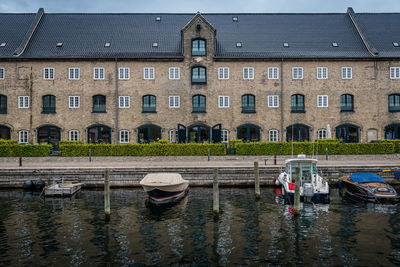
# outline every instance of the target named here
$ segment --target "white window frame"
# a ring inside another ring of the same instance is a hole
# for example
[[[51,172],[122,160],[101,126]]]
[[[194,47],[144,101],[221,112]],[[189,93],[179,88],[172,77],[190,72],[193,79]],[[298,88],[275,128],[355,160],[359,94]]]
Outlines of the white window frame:
[[[221,142],[224,143],[229,143],[229,130],[223,129],[221,131]]]
[[[269,140],[269,142],[278,142],[279,140],[279,135],[278,137],[279,131],[275,129],[271,129],[273,130],[269,130],[268,134]]]
[[[170,96],[169,97],[169,108],[180,108],[180,96],[174,95]]]
[[[218,98],[218,107],[221,108],[229,108],[230,104],[230,101],[229,96],[223,95],[219,95]]]
[[[29,108],[30,106],[30,101],[29,96],[18,96],[18,108]]]
[[[170,67],[169,70],[169,79],[172,80],[179,80],[180,78],[180,68],[178,67]]]
[[[94,67],[93,72],[93,79],[96,80],[104,80],[105,78],[105,69],[102,67]],[[96,72],[97,70],[97,73]],[[97,75],[97,78],[96,76]]]
[[[279,106],[279,95],[268,95],[268,107],[273,108],[278,108]]]
[[[178,139],[177,135],[178,133],[178,131],[174,129],[170,130],[169,129],[168,135],[170,144],[171,143],[176,143]]]
[[[318,95],[317,98],[317,107],[328,107],[328,95]]]
[[[302,80],[303,78],[303,67],[292,67],[292,79],[295,80]]]
[[[119,96],[119,108],[130,108],[130,96]]]
[[[69,80],[79,80],[80,78],[80,68],[79,68],[72,67],[68,69],[68,74]]]
[[[130,139],[130,132],[127,130],[120,130],[119,133],[119,143],[124,144],[129,143]]]
[[[268,78],[269,80],[278,79],[279,77],[279,68],[277,67],[268,67]]]
[[[69,96],[68,100],[69,108],[80,108],[80,96]],[[72,103],[72,105],[70,104]],[[71,101],[72,99],[72,102]]]
[[[400,79],[400,67],[390,67],[390,79]]]
[[[70,130],[68,133],[68,140],[71,141],[79,141],[80,139],[80,134],[79,130]]]
[[[5,68],[4,67],[0,67],[0,80],[4,80],[5,78]]]
[[[328,67],[317,67],[317,79],[328,79]]]
[[[144,67],[143,70],[143,79],[146,80],[154,80],[155,78],[155,68],[153,67]]]
[[[46,80],[54,80],[54,76],[56,75],[54,75],[55,69],[52,67],[44,67],[43,70],[43,79]]]
[[[327,137],[327,130],[325,129],[318,129],[317,134],[317,139],[326,139]]]
[[[18,133],[18,140],[19,144],[27,144],[29,140],[28,137],[29,139],[29,131],[25,130],[20,130]]]
[[[221,80],[229,80],[229,67],[219,67],[218,70],[218,79]]]
[[[341,75],[342,79],[352,79],[352,67],[342,67],[341,70]]]
[[[243,67],[243,80],[254,80],[254,67]]]
[[[128,67],[120,67],[119,70],[119,76],[118,74],[119,80],[129,80],[130,78],[130,68]]]

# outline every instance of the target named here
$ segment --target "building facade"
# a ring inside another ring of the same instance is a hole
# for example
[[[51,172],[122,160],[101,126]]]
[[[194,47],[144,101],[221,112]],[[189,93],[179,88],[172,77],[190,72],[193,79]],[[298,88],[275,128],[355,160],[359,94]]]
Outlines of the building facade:
[[[340,138],[347,142],[369,142],[380,139],[400,139],[400,44],[399,14],[356,14],[350,7],[347,13],[339,14],[91,14],[45,14],[41,8],[37,14],[1,14],[0,45],[0,139],[13,139],[23,143],[49,143],[57,145],[60,140],[80,140],[86,143],[136,143],[168,139],[172,142],[226,142],[230,139],[257,141],[313,140],[324,138]]]

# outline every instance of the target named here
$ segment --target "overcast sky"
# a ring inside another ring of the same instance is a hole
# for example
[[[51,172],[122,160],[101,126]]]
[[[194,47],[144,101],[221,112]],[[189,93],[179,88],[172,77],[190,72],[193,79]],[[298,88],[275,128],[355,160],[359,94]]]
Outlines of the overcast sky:
[[[346,12],[347,7],[353,7],[355,12],[400,12],[400,0],[228,0],[195,0],[108,0],[0,0],[0,12],[27,12],[31,13],[36,12],[39,7],[43,7],[45,11],[50,13],[59,12],[77,12],[81,13],[92,12],[136,13],[193,13],[199,11],[203,13],[222,13],[241,12],[276,13],[293,13],[334,12],[338,12],[342,13]]]

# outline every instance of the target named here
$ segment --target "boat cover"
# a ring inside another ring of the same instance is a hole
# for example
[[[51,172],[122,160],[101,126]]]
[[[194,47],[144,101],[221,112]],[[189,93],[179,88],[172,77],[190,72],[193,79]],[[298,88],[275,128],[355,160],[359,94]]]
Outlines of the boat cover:
[[[143,178],[140,183],[145,191],[150,191],[156,189],[162,190],[168,192],[176,192],[185,190],[188,186],[188,181],[183,179],[179,173],[150,173]]]
[[[361,183],[369,183],[373,182],[380,183],[386,183],[379,175],[371,173],[354,173],[350,176],[350,180],[354,182]]]

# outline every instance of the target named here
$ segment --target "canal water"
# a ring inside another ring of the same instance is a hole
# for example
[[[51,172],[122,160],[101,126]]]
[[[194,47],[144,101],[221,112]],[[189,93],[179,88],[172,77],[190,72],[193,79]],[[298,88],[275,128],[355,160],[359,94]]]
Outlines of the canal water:
[[[119,266],[170,265],[221,266],[244,265],[260,266],[279,265],[332,266],[336,265],[359,266],[383,266],[400,265],[400,205],[382,205],[349,203],[341,199],[337,189],[332,190],[331,204],[327,205],[303,205],[299,218],[294,218],[291,206],[284,205],[272,188],[262,189],[261,201],[255,202],[253,189],[240,189],[220,188],[220,205],[221,213],[217,222],[212,219],[212,188],[191,188],[188,196],[177,205],[161,209],[146,205],[146,194],[140,189],[112,189],[111,194],[111,220],[109,224],[104,223],[103,191],[82,190],[74,199],[44,199],[19,191],[0,191],[0,266]]]

